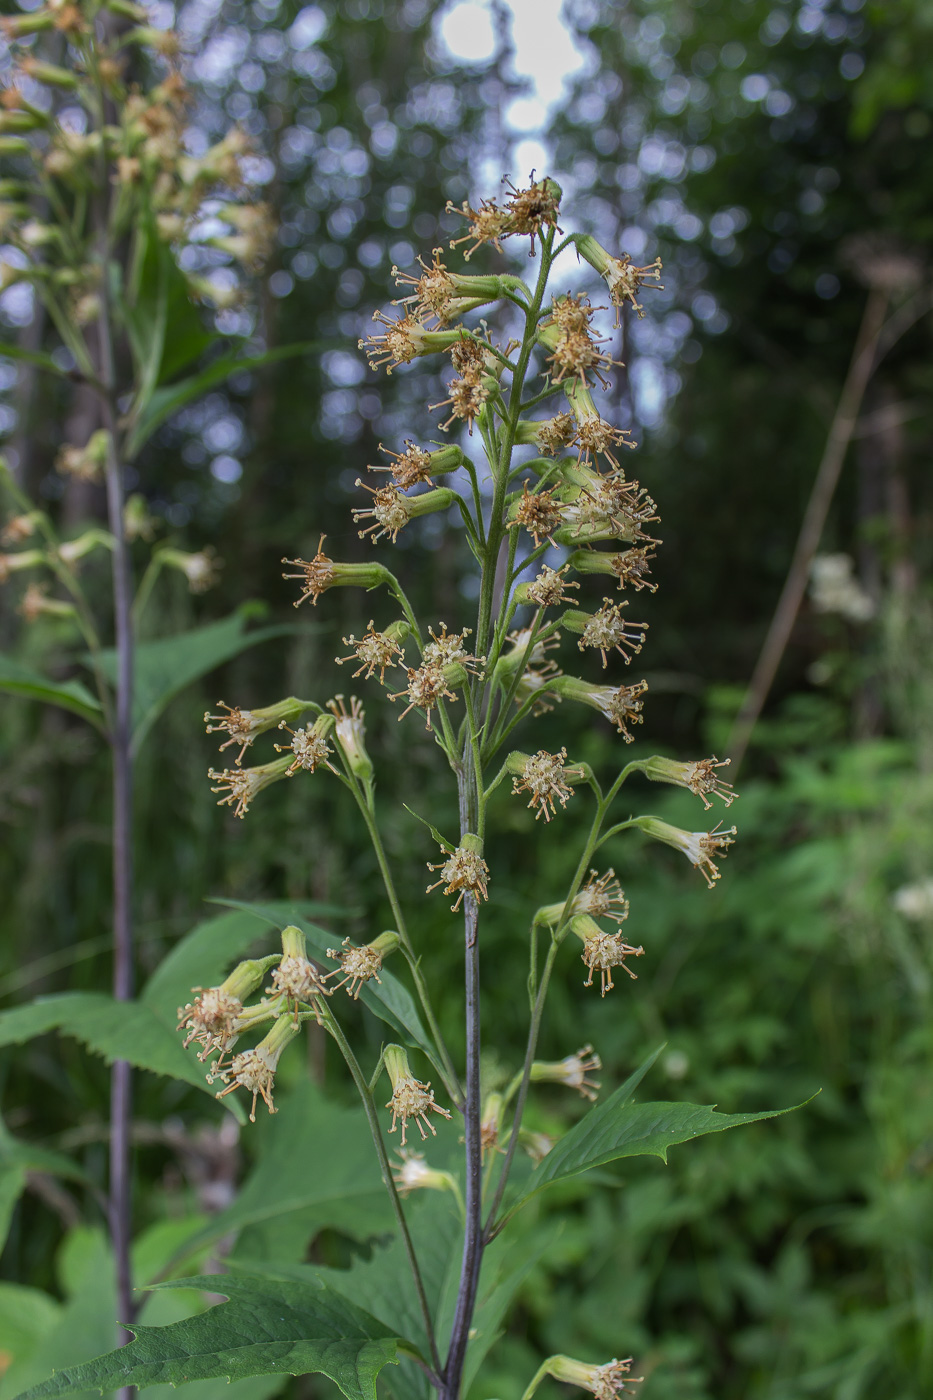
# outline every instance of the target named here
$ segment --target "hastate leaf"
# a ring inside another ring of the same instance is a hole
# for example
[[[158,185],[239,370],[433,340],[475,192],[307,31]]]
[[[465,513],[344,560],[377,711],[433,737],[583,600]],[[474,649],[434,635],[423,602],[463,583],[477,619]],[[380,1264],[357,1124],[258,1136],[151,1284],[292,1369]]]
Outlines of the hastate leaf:
[[[66,1367],[41,1384],[24,1392],[18,1400],[36,1400],[94,1390],[102,1393],[128,1386],[144,1387],[161,1383],[177,1385],[192,1381],[219,1378],[234,1380],[258,1375],[322,1373],[335,1382],[348,1400],[376,1400],[375,1379],[383,1367],[396,1361],[400,1346],[413,1350],[379,1321],[344,1297],[318,1282],[283,1281],[261,1275],[204,1276],[161,1284],[162,1288],[194,1288],[212,1292],[222,1291],[229,1300],[195,1316],[164,1327],[135,1326],[133,1343],[82,1365]]]
[[[714,1112],[715,1106],[704,1106],[680,1102],[630,1103],[620,1105],[610,1100],[592,1110],[554,1146],[531,1176],[530,1189],[522,1199],[521,1204],[546,1186],[614,1160],[639,1155],[656,1155],[666,1162],[668,1147],[711,1133],[780,1116],[798,1107],[754,1113],[727,1114]]]

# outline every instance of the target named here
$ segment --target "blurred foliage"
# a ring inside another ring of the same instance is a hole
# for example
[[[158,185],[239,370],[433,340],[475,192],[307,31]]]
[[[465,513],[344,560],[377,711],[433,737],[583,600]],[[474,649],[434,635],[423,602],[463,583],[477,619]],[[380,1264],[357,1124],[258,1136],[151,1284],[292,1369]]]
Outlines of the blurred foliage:
[[[547,1351],[637,1356],[646,1400],[922,1400],[933,1391],[931,917],[899,913],[894,892],[929,879],[933,812],[929,596],[930,526],[929,184],[933,175],[930,16],[925,0],[792,0],[589,0],[568,10],[589,67],[554,121],[555,173],[603,243],[665,262],[665,290],[646,296],[646,320],[626,323],[627,403],[640,448],[636,472],[659,502],[665,528],[652,621],[653,700],[637,748],[721,747],[778,591],[879,258],[907,260],[918,281],[892,289],[905,329],[877,369],[825,546],[849,550],[879,611],[867,628],[804,611],[735,810],[741,838],[710,895],[673,853],[635,845],[608,852],[632,902],[631,930],[646,947],[636,984],[595,999],[568,953],[547,1017],[542,1055],[557,1057],[590,1040],[603,1056],[605,1093],[664,1040],[650,1096],[708,1101],[731,1113],[819,1097],[800,1113],[615,1171],[607,1188],[570,1181],[517,1217],[523,1249],[559,1210],[570,1215],[556,1243],[522,1283],[517,1316],[490,1358],[475,1400],[516,1394]],[[192,122],[210,137],[234,117],[268,150],[268,190],[281,215],[279,259],[256,323],[220,322],[263,348],[299,339],[333,343],[330,351],[240,379],[160,429],[140,465],[141,488],[166,525],[216,545],[227,562],[213,617],[256,595],[271,601],[274,621],[293,621],[277,560],[313,548],[324,529],[335,557],[358,557],[348,506],[355,476],[409,431],[408,408],[434,393],[420,368],[395,375],[377,398],[354,347],[372,305],[384,301],[390,267],[442,237],[444,201],[475,193],[477,158],[511,168],[500,116],[516,86],[503,59],[459,70],[438,51],[427,4],[205,5],[182,6],[201,94]],[[353,937],[386,925],[371,858],[350,810],[320,783],[279,785],[240,824],[218,814],[203,774],[215,751],[201,736],[200,713],[219,696],[243,705],[349,685],[330,660],[370,606],[348,590],[327,595],[307,635],[267,643],[167,710],[142,754],[139,773],[140,961],[145,975],[200,917],[204,896],[323,901],[345,910],[333,927]],[[96,990],[107,981],[107,771],[72,717],[5,698],[0,746],[2,990],[13,1004],[38,991]],[[84,1290],[105,1171],[106,1075],[101,1063],[44,1037],[3,1064],[5,1116],[17,1138],[68,1154],[86,1176],[67,1180],[32,1164],[1,1266],[0,1350],[24,1362],[59,1327],[97,1351],[113,1306]],[[136,1213],[143,1240],[174,1230],[144,1278],[233,1202],[235,1185],[273,1197],[269,1149],[287,1114],[238,1141],[234,1123],[182,1084],[138,1076]],[[497,840],[518,836],[483,935],[489,1017],[509,1062],[486,1066],[493,1080],[519,1060],[528,914],[559,892],[572,844],[503,797],[493,817]],[[372,1255],[371,1218],[356,1238],[345,1213],[327,1228],[309,1211],[241,1229],[239,1256],[344,1267]],[[68,400],[20,371],[13,437],[27,481],[54,503],[62,486],[50,468]],[[406,588],[439,616],[460,616],[460,556],[425,528],[408,543]],[[437,814],[427,739],[382,715],[372,740],[390,792],[400,774]],[[428,948],[452,1042],[460,1016],[458,942],[425,911],[411,932]],[[616,761],[618,742],[565,707],[540,721],[540,736],[603,768]],[[403,813],[390,826],[389,852],[414,890],[433,854],[426,831]],[[200,622],[179,579],[163,580],[146,624],[156,636]],[[16,643],[22,664],[62,655],[60,624],[46,622]],[[640,790],[630,799],[688,827],[697,823],[690,799]],[[576,1116],[556,1091],[535,1098],[536,1128],[559,1131]],[[345,1092],[312,1034],[307,1067],[339,1106]],[[310,1109],[291,1148],[312,1175],[328,1149],[315,1144]],[[59,499],[66,524],[101,509],[93,491]],[[378,1050],[381,1027],[361,1012],[353,1035]],[[292,1394],[329,1396],[327,1382],[303,1380]],[[298,1102],[304,1068],[284,1062]]]

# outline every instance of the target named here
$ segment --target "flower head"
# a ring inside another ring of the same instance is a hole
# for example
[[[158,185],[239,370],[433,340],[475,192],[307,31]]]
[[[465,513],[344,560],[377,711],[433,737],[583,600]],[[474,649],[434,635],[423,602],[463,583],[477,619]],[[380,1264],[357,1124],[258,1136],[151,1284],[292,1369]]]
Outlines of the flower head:
[[[7,546],[17,545],[29,538],[35,533],[40,518],[40,512],[32,511],[11,518],[0,533],[0,544]]]
[[[440,634],[439,636],[429,627],[429,633],[432,640],[425,645],[422,655],[423,662],[427,665],[445,667],[458,662],[467,669],[477,671],[486,658],[475,658],[468,653],[463,644],[467,636],[471,635],[471,629],[465,628],[461,632],[448,634],[445,621],[439,621]]]
[[[327,535],[321,534],[317,552],[311,561],[283,558],[281,562],[300,569],[299,574],[283,574],[284,579],[299,579],[303,585],[302,591],[294,606],[298,607],[302,601],[310,597],[315,607],[319,596],[334,584],[334,563],[323,551],[323,544]]]
[[[352,647],[355,655],[351,657],[337,658],[337,665],[355,659],[362,663],[353,674],[354,679],[364,673],[367,679],[371,678],[374,671],[378,669],[380,683],[384,682],[385,668],[394,667],[398,664],[395,658],[404,656],[402,649],[392,637],[383,632],[375,630],[372,618],[365,634],[359,640],[352,635],[343,638],[344,645]]]
[[[159,558],[162,563],[178,568],[186,577],[190,591],[194,593],[202,593],[208,590],[218,582],[223,562],[211,545],[202,550],[190,553],[165,547],[159,551]]]
[[[555,681],[553,688],[560,697],[579,701],[597,710],[615,726],[626,743],[632,742],[634,737],[629,731],[628,726],[643,723],[643,697],[649,687],[644,680],[632,685],[621,685],[617,687],[595,685],[572,676],[562,676]]]
[[[508,225],[505,236],[517,235],[530,235],[531,244],[530,255],[534,256],[536,236],[540,236],[545,227],[557,227],[561,190],[557,183],[547,177],[535,182],[532,170],[529,186],[521,190],[508,181],[509,196],[506,202]]]
[[[710,889],[721,876],[715,860],[725,858],[737,832],[736,828],[722,829],[718,826],[711,832],[688,832],[653,817],[639,818],[638,825],[647,834],[681,851],[704,876]]]
[[[297,1021],[300,1003],[314,1004],[314,998],[330,995],[332,990],[326,986],[324,977],[302,951],[284,955],[271,976],[272,986],[267,989],[270,995],[284,996]]]
[[[219,731],[227,733],[228,737],[220,746],[221,752],[232,745],[239,745],[240,749],[235,760],[240,765],[246,749],[252,744],[255,737],[261,730],[251,711],[229,706],[224,702],[218,702],[218,707],[228,711],[224,716],[215,715],[205,712],[204,719],[207,734]],[[208,721],[216,721],[213,725]]]
[[[545,564],[532,582],[520,585],[520,590],[517,594],[520,600],[534,603],[541,607],[555,606],[567,600],[569,589],[579,589],[579,583],[567,579],[569,565],[564,565],[556,571]]]
[[[187,1031],[183,1049],[195,1041],[202,1046],[199,1058],[203,1061],[218,1050],[223,1053],[236,1038],[244,1026],[244,1022],[255,1018],[254,1010],[245,1011],[244,1002],[260,986],[264,973],[265,964],[257,960],[247,960],[239,964],[220,986],[192,989],[196,994],[193,1001],[178,1009],[178,1029]]]
[[[589,971],[584,986],[592,986],[594,970],[599,970],[601,977],[601,996],[605,996],[606,992],[613,989],[612,969],[619,966],[634,980],[636,975],[624,960],[630,956],[641,956],[644,948],[627,944],[618,932],[609,933],[603,930],[589,914],[580,914],[571,919],[571,929],[582,940],[584,947],[581,957]]]
[[[331,587],[346,586],[358,586],[369,590],[384,582],[388,576],[383,566],[375,563],[345,563],[332,561],[322,550],[326,536],[321,534],[317,554],[310,560],[283,558],[281,562],[300,569],[299,573],[283,574],[284,579],[298,579],[303,585],[299,598],[293,603],[296,608],[309,597],[315,606],[319,596]]]
[[[380,983],[379,973],[385,957],[399,946],[398,934],[388,931],[372,942],[361,947],[353,944],[349,938],[344,939],[340,949],[332,948],[327,949],[327,956],[339,961],[339,967],[326,974],[327,981],[343,973],[342,980],[335,984],[334,991],[347,985],[349,994],[355,1001],[366,982],[373,980]]]
[[[603,1067],[599,1056],[593,1052],[593,1045],[586,1044],[574,1053],[557,1062],[534,1061],[531,1070],[531,1081],[536,1082],[550,1082],[562,1084],[578,1090],[582,1097],[594,1102],[601,1086],[599,1082],[591,1080],[586,1076],[592,1071],[598,1071]]]
[[[644,311],[637,299],[638,290],[650,281],[656,284],[656,289],[664,290],[659,281],[662,266],[660,258],[648,266],[636,267],[627,253],[618,258],[613,257],[589,234],[576,240],[578,254],[588,262],[606,282],[612,301],[616,308],[616,327],[620,324],[619,312],[627,300],[638,316],[643,317]]]
[[[243,818],[256,795],[266,787],[290,774],[289,761],[286,757],[258,767],[226,769],[219,771],[210,768],[207,775],[219,785],[210,789],[216,793],[226,791],[226,795],[220,798],[217,805],[233,805],[235,817]]]
[[[415,707],[425,711],[426,727],[431,730],[431,711],[444,698],[454,701],[458,698],[450,688],[447,674],[455,668],[428,662],[417,668],[407,668],[407,683],[404,689],[388,696],[393,701],[405,696],[409,702],[399,716],[399,722]],[[456,663],[458,673],[463,674],[463,668]]]
[[[525,480],[522,495],[514,508],[514,517],[509,523],[508,528],[519,526],[525,529],[533,538],[536,549],[544,538],[554,545],[553,534],[560,526],[564,517],[564,506],[556,498],[555,489],[542,489],[534,492],[529,489],[529,484]]]
[[[391,472],[395,485],[400,489],[404,490],[423,482],[430,482],[432,475],[432,454],[419,447],[408,439],[405,451],[401,454],[393,453],[380,444],[380,448],[391,460],[391,466],[372,465],[368,469],[372,471],[387,471]]]
[[[276,1112],[272,1095],[275,1074],[280,1057],[285,1047],[298,1032],[301,1027],[291,1016],[279,1018],[269,1033],[258,1046],[234,1056],[230,1064],[218,1074],[227,1086],[215,1096],[220,1099],[235,1091],[239,1087],[245,1088],[252,1096],[250,1121],[255,1122],[256,1099],[261,1096],[271,1114]]]
[[[364,350],[373,369],[385,365],[388,373],[400,365],[409,363],[417,357],[446,350],[458,337],[458,332],[443,330],[427,330],[418,318],[410,314],[395,319],[388,317],[381,310],[373,314],[373,319],[386,327],[384,334],[370,336],[359,341],[359,347]]]
[[[350,769],[359,780],[365,781],[372,777],[373,765],[365,746],[365,710],[356,696],[351,696],[349,712],[346,708],[343,695],[339,694],[327,702],[327,707],[335,717],[335,730],[338,742]]]
[[[653,593],[657,591],[657,584],[651,582],[645,577],[650,571],[650,563],[657,555],[647,547],[631,549],[611,556],[610,563],[612,571],[619,580],[619,590],[624,589],[629,582],[637,591],[646,588]]]
[[[488,899],[487,882],[489,872],[488,865],[482,857],[482,843],[478,837],[466,833],[455,850],[444,849],[445,860],[435,864],[427,863],[431,871],[441,870],[441,878],[427,888],[427,893],[444,884],[444,895],[457,894],[456,902],[451,908],[453,913],[458,910],[465,894],[470,894],[476,901]]]
[[[231,707],[224,702],[218,702],[218,707],[226,711],[225,715],[215,715],[205,712],[204,719],[207,733],[224,732],[229,736],[220,746],[220,752],[231,746],[240,745],[240,750],[235,760],[238,766],[247,747],[251,746],[256,736],[277,726],[282,727],[287,719],[297,717],[310,706],[294,698],[289,698],[274,705],[253,710]]]
[[[529,421],[520,419],[516,436],[516,442],[534,445],[543,456],[552,456],[571,443],[575,432],[575,423],[572,415],[564,410],[551,418]]]
[[[426,1189],[459,1191],[451,1174],[428,1167],[424,1155],[411,1149],[403,1148],[398,1153],[397,1163],[392,1166],[393,1181],[400,1196],[404,1197],[416,1190]]]
[[[599,876],[595,868],[591,870],[586,884],[579,890],[572,903],[572,914],[585,913],[595,919],[608,918],[620,924],[628,918],[630,906],[611,867],[604,875]]]
[[[541,1368],[541,1373],[551,1375],[556,1379],[588,1391],[599,1400],[615,1400],[628,1390],[628,1385],[636,1383],[642,1378],[629,1378],[628,1373],[632,1363],[632,1357],[621,1360],[616,1359],[601,1365],[591,1365],[560,1355],[549,1358]]]
[[[412,315],[423,322],[433,318],[439,325],[446,325],[465,313],[496,299],[499,292],[498,278],[492,277],[473,277],[450,272],[442,260],[443,248],[435,248],[431,265],[417,258],[423,274],[417,276],[401,273],[397,267],[393,267],[392,274],[398,284],[413,287],[413,293],[400,299],[396,304],[412,306]]]
[[[182,1047],[186,1048],[193,1042],[199,1042],[203,1048],[199,1056],[202,1060],[215,1050],[223,1049],[236,1032],[236,1023],[243,1010],[243,1002],[221,986],[204,989],[193,989],[198,993],[193,1001],[178,1009],[179,1024],[176,1029],[188,1031]]]
[[[581,651],[590,646],[600,651],[603,668],[607,665],[607,649],[618,651],[628,665],[634,655],[639,653],[645,640],[646,623],[632,623],[622,618],[621,609],[628,604],[613,603],[610,598],[604,598],[603,606],[587,620],[578,646]]]
[[[536,820],[543,814],[547,822],[556,814],[555,802],[559,801],[564,808],[573,791],[566,780],[565,767],[567,752],[564,747],[556,754],[542,749],[531,757],[521,754],[510,755],[506,765],[514,774],[512,792],[517,795],[526,791],[530,793],[529,808],[536,807]]]
[[[654,756],[644,763],[644,774],[651,780],[671,783],[688,789],[702,800],[706,811],[713,805],[707,799],[707,793],[720,797],[728,808],[737,796],[730,785],[718,777],[717,769],[729,766],[731,760],[718,761],[715,755],[708,759],[686,763]]]
[[[314,722],[296,730],[291,728],[284,720],[277,726],[292,735],[290,743],[283,745],[275,744],[277,752],[290,751],[293,757],[285,773],[290,776],[302,769],[313,773],[322,764],[334,773],[338,772],[330,761],[332,750],[326,736],[334,729],[334,720],[329,716],[322,716]]]
[[[491,378],[484,378],[463,376],[453,379],[448,386],[449,393],[447,398],[429,406],[429,411],[433,412],[445,406],[450,406],[451,412],[448,418],[439,425],[442,431],[448,431],[452,423],[458,419],[467,423],[471,435],[474,421],[485,405],[493,385]]]
[[[493,1092],[487,1095],[481,1107],[480,1125],[480,1135],[481,1153],[483,1157],[489,1152],[501,1151],[499,1140],[504,1109],[503,1097],[501,1093]]]
[[[404,1148],[408,1121],[414,1117],[423,1141],[426,1137],[425,1127],[435,1136],[436,1130],[427,1114],[434,1113],[449,1119],[450,1113],[436,1104],[430,1083],[422,1083],[411,1076],[406,1053],[400,1047],[389,1045],[385,1052],[385,1064],[393,1086],[392,1096],[385,1107],[392,1109],[392,1121],[389,1131],[393,1133],[401,1120],[401,1144]]]
[[[619,470],[619,462],[611,449],[622,445],[633,450],[636,444],[627,430],[615,428],[603,420],[599,413],[588,386],[577,379],[567,385],[566,391],[575,425],[570,441],[578,448],[578,461],[588,463],[593,456],[604,455],[615,470]]]
[[[464,252],[464,260],[468,262],[472,254],[480,245],[491,242],[501,253],[501,240],[509,231],[509,212],[499,207],[494,200],[482,200],[479,210],[475,210],[465,201],[459,210],[449,200],[445,212],[460,214],[469,221],[470,226],[467,234],[451,241],[450,247],[472,240],[472,246]]]
[[[410,501],[392,484],[376,489],[368,486],[358,478],[355,485],[361,486],[372,494],[373,501],[370,507],[352,510],[355,523],[366,518],[373,518],[373,524],[358,532],[361,539],[372,533],[374,541],[387,534],[394,543],[399,533],[411,519]]]

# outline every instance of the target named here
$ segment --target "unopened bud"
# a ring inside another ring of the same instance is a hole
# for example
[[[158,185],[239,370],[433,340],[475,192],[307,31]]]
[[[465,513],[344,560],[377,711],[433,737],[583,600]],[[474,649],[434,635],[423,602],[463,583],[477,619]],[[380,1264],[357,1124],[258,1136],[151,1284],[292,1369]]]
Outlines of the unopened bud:
[[[354,695],[350,700],[350,710],[346,708],[343,695],[338,695],[327,702],[327,707],[336,719],[335,730],[338,743],[348,766],[356,778],[363,783],[370,781],[375,771],[365,745],[365,713],[361,702]]]

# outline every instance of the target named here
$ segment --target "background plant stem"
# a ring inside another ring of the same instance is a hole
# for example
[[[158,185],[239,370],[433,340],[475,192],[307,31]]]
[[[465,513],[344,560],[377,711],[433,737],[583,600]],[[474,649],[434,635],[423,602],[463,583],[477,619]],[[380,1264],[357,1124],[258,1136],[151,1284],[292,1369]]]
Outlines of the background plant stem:
[[[132,725],[134,648],[131,568],[124,526],[125,483],[116,408],[116,373],[109,290],[110,242],[104,218],[101,257],[100,312],[98,322],[102,420],[109,436],[105,472],[108,521],[113,538],[112,561],[112,587],[117,673],[113,724],[110,733],[112,768],[113,995],[117,1001],[129,1001],[133,994],[133,885],[132,810],[133,786]],[[132,1077],[129,1063],[118,1059],[112,1066],[109,1209],[120,1323],[132,1323],[135,1314],[130,1263],[131,1223],[131,1159]],[[126,1344],[132,1336],[122,1327],[118,1340]],[[126,1397],[133,1392],[128,1388],[120,1394]]]

